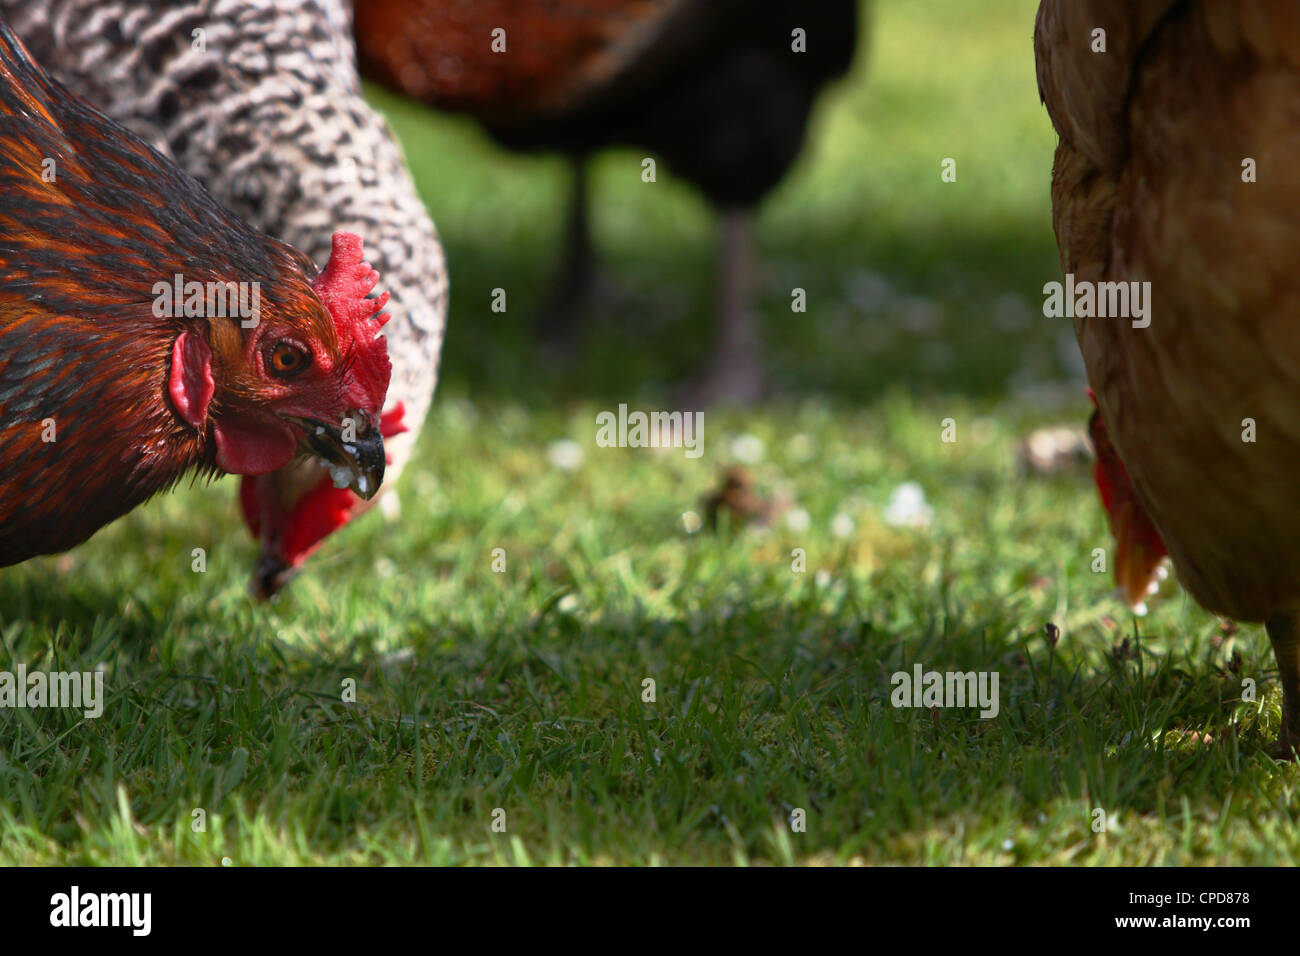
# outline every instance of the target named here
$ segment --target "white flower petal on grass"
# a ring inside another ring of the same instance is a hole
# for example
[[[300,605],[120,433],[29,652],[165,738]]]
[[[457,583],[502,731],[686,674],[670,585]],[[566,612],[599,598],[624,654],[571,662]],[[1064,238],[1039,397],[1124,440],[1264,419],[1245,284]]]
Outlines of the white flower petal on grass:
[[[814,577],[815,585],[819,588],[825,588],[831,583],[831,576],[829,571],[823,569],[817,571]]]
[[[838,538],[847,538],[852,535],[855,529],[855,524],[852,518],[847,514],[842,512],[835,515],[831,522],[830,529],[832,534]]]
[[[564,614],[573,614],[579,609],[580,603],[578,597],[571,592],[566,594],[557,602],[556,607],[557,611]]]
[[[816,452],[816,445],[812,437],[804,433],[799,433],[792,437],[787,445],[787,453],[794,462],[804,462],[813,458]]]
[[[698,513],[689,510],[682,513],[680,520],[683,528],[687,534],[695,534],[702,528],[702,521]]]
[[[395,521],[399,519],[401,515],[401,500],[395,489],[389,489],[379,498],[379,507],[382,514],[387,521]]]
[[[763,441],[755,435],[745,434],[734,438],[731,443],[731,454],[740,463],[752,465],[758,463],[764,458],[765,448]]]
[[[883,514],[883,518],[886,523],[893,526],[920,527],[927,527],[933,519],[933,512],[926,502],[924,491],[918,482],[905,482],[894,490]]]
[[[789,530],[799,533],[805,532],[811,527],[811,518],[808,512],[802,508],[793,508],[785,514],[785,522]]]
[[[547,449],[547,458],[553,466],[566,471],[572,471],[580,467],[584,459],[584,452],[582,447],[578,442],[568,439],[560,439],[550,443]]]

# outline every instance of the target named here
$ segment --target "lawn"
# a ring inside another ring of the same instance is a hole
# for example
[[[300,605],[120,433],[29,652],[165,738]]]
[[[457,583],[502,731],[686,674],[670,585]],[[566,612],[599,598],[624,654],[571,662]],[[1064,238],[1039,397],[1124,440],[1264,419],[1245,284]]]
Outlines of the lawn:
[[[776,396],[758,408],[709,410],[702,454],[597,446],[596,414],[619,405],[665,409],[710,345],[713,225],[706,205],[667,174],[643,184],[638,154],[610,151],[595,166],[596,232],[614,293],[571,362],[540,357],[529,330],[559,248],[566,170],[556,159],[502,154],[471,124],[372,93],[401,135],[448,251],[454,294],[441,385],[415,461],[399,482],[400,516],[373,514],[339,534],[279,601],[260,607],[247,594],[255,547],[235,518],[233,481],[183,488],[140,509],[71,553],[0,571],[0,670],[105,670],[108,703],[94,721],[70,710],[0,710],[0,864],[682,863],[1126,864],[1285,863],[1300,853],[1294,796],[1300,772],[1264,756],[1279,724],[1280,695],[1263,631],[1230,628],[1196,607],[1170,579],[1140,622],[1123,607],[1092,555],[1111,543],[1085,464],[1045,477],[1018,467],[1018,446],[1036,426],[1083,423],[1089,410],[1069,325],[1041,317],[1042,284],[1059,277],[1047,196],[1054,134],[1036,93],[1031,46],[1034,0],[879,0],[871,41],[850,78],[821,101],[809,150],[761,214],[762,314]],[[997,672],[1001,709],[989,720],[970,709],[894,708],[892,673],[924,670]],[[704,499],[736,462],[780,510],[770,527],[700,528]],[[808,314],[789,311],[793,288],[807,290]],[[504,315],[489,308],[495,287],[510,293]],[[957,160],[957,182],[940,181],[944,159]],[[192,572],[192,548],[206,549],[206,572]],[[1243,678],[1258,684],[1258,700],[1243,700]],[[918,485],[925,501],[897,506]]]

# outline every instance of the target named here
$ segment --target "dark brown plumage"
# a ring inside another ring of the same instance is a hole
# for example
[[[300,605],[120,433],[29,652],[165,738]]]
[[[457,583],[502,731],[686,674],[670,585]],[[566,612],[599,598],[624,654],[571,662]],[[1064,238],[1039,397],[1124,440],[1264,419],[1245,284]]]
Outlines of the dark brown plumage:
[[[352,471],[352,479],[373,493],[384,468],[377,423],[389,375],[386,353],[372,316],[384,299],[363,300],[377,278],[360,260],[360,239],[336,236],[336,260],[318,276],[314,264],[290,247],[257,232],[232,215],[170,161],[55,83],[35,64],[0,17],[0,566],[71,547],[190,472],[261,474],[309,451]],[[244,283],[252,318],[205,298],[191,315],[168,292],[179,274],[185,283]],[[349,453],[337,438],[351,416],[358,436]]]

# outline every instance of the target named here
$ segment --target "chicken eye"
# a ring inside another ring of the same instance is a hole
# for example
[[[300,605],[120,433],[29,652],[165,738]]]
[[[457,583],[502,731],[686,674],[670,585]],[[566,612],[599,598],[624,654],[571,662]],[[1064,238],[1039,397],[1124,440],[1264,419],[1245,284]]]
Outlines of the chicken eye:
[[[269,365],[273,374],[284,377],[290,377],[298,374],[306,369],[310,363],[310,354],[304,350],[288,342],[278,342],[269,353]]]

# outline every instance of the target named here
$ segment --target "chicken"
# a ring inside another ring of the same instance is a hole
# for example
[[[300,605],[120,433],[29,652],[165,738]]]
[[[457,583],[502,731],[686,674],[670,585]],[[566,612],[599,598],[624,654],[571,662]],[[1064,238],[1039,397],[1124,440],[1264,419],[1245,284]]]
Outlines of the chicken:
[[[251,228],[216,202],[203,188],[144,142],[51,80],[26,52],[8,24],[0,17],[0,489],[0,566],[69,548],[190,472],[263,475],[305,455],[320,456],[359,496],[372,497],[383,478],[385,463],[379,423],[391,370],[380,328],[386,295],[368,298],[379,277],[363,260],[360,237],[336,233],[330,262],[322,273],[298,251]]]
[[[362,73],[426,103],[475,115],[500,142],[513,149],[559,151],[574,157],[575,175],[567,248],[558,292],[546,314],[570,319],[592,276],[583,164],[587,154],[609,145],[627,145],[659,154],[677,174],[696,185],[721,212],[718,329],[713,361],[704,390],[706,397],[752,401],[764,390],[759,336],[750,312],[755,270],[749,232],[753,209],[785,175],[801,150],[809,115],[820,88],[847,70],[855,49],[859,0],[820,0],[816,5],[774,0],[566,0],[542,4],[522,4],[504,0],[369,0],[358,5],[356,29]],[[563,338],[572,328],[553,320],[546,332]]]
[[[394,369],[381,428],[389,461],[383,495],[396,505],[393,488],[411,454],[432,401],[447,310],[447,272],[437,234],[387,124],[361,97],[349,8],[343,0],[47,0],[0,0],[0,7],[39,62],[77,94],[140,135],[201,182],[216,199],[264,233],[282,239],[322,264],[330,253],[332,230],[343,229],[365,236],[371,258],[391,295],[385,334]],[[276,594],[330,534],[377,502],[334,487],[323,467],[306,458],[263,477],[243,479],[240,497],[244,518],[261,540],[252,588],[261,598]]]
[[[1052,181],[1054,221],[1063,271],[1085,292],[1099,282],[1150,283],[1145,318],[1077,316],[1074,326],[1106,431],[1131,483],[1136,502],[1167,548],[1182,585],[1208,610],[1239,620],[1265,623],[1278,663],[1284,705],[1278,752],[1289,756],[1300,740],[1300,516],[1292,501],[1300,460],[1300,279],[1295,248],[1300,235],[1300,178],[1292,161],[1300,145],[1300,6],[1292,0],[1045,0],[1039,10],[1035,40],[1040,91],[1060,138]]]

